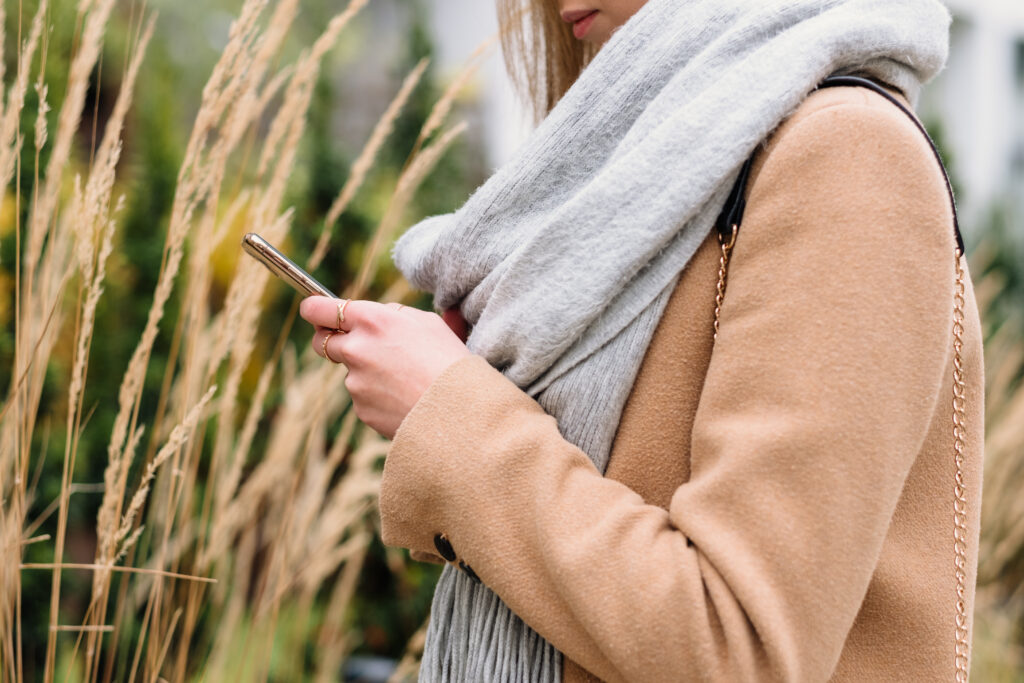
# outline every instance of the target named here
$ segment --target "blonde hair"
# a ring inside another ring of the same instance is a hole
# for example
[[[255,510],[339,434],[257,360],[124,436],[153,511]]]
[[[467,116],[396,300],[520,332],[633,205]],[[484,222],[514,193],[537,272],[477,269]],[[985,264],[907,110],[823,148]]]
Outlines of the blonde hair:
[[[507,71],[520,94],[532,108],[536,121],[543,119],[571,86],[596,53],[597,47],[575,39],[570,25],[562,21],[554,0],[497,0],[498,17],[502,47]]]

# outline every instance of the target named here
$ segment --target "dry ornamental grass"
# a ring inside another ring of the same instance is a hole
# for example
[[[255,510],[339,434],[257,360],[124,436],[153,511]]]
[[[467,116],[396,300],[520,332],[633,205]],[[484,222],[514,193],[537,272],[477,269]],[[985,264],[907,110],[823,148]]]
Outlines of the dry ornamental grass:
[[[292,670],[319,681],[336,680],[342,661],[355,644],[344,626],[370,542],[385,441],[357,422],[344,390],[344,370],[285,343],[290,320],[270,357],[254,357],[268,273],[255,262],[241,260],[220,305],[211,305],[213,250],[240,220],[275,243],[287,237],[293,216],[283,203],[322,62],[369,0],[352,0],[294,63],[281,66],[281,48],[298,13],[298,0],[245,0],[203,94],[181,166],[148,319],[124,371],[106,454],[93,562],[69,563],[66,549],[70,499],[90,486],[73,478],[86,416],[82,400],[109,261],[115,248],[122,199],[114,195],[123,131],[156,18],[141,10],[133,23],[122,85],[84,177],[68,177],[73,140],[82,122],[91,75],[101,57],[114,0],[78,0],[75,48],[54,130],[49,130],[45,69],[48,4],[43,0],[17,42],[17,70],[0,76],[0,195],[18,203],[22,164],[32,168],[36,179],[25,223],[17,210],[12,383],[0,419],[0,682],[26,681],[24,620],[27,610],[45,612],[48,624],[42,680],[268,680],[276,643],[297,660]],[[1024,499],[1013,484],[1024,476],[1024,391],[1019,384],[1024,353],[1019,337],[988,330],[989,347],[1001,361],[988,365],[989,413],[978,645],[982,660],[1019,657],[1002,649],[1024,622],[1024,594],[1004,587],[1024,554]],[[444,127],[457,93],[479,62],[485,44],[435,104],[401,172],[348,297],[365,294],[413,196],[465,126]],[[318,267],[329,249],[334,228],[358,192],[427,67],[421,62],[407,76],[369,137],[331,207],[307,264]],[[59,498],[38,502],[34,473],[40,471],[39,426],[57,419],[66,426]],[[143,425],[139,412],[155,340],[163,328],[174,340],[155,418]],[[74,340],[62,415],[42,414],[41,406],[57,338]],[[78,614],[70,615],[64,580],[68,572],[89,572],[92,587]],[[21,583],[26,572],[51,573],[49,604],[25,604]],[[37,94],[34,149],[25,149],[21,126],[29,87]],[[23,550],[34,543],[53,547],[52,563],[25,564]],[[423,631],[414,638],[398,675],[413,673]],[[243,396],[243,374],[257,367],[256,389]],[[281,405],[267,414],[267,398],[275,386],[284,394]],[[401,301],[411,293],[401,281],[383,298]],[[999,284],[983,281],[977,289],[983,305]],[[182,298],[177,319],[165,316],[175,292]],[[36,534],[47,523],[56,533]],[[44,147],[50,161],[40,168]]]
[[[45,69],[48,5],[43,0],[18,44],[18,69],[7,82],[0,112],[0,189],[8,189],[34,154],[37,182],[24,226],[18,217],[13,381],[0,416],[0,681],[26,681],[24,618],[28,609],[49,615],[43,680],[267,680],[276,641],[295,638],[295,669],[316,680],[336,680],[343,659],[356,643],[343,627],[372,535],[384,440],[357,422],[344,389],[344,370],[285,343],[289,320],[274,353],[266,359],[253,356],[269,273],[250,259],[241,260],[220,306],[211,306],[213,251],[239,220],[274,243],[289,233],[293,213],[283,205],[322,61],[369,0],[351,0],[295,62],[281,67],[282,46],[298,13],[298,0],[245,0],[202,96],[180,170],[148,319],[123,374],[107,448],[93,562],[69,563],[66,545],[71,497],[85,488],[73,478],[85,421],[83,402],[96,319],[123,202],[114,192],[124,126],[157,17],[143,11],[136,14],[120,91],[84,177],[68,177],[73,140],[83,119],[91,75],[101,57],[114,0],[78,0],[74,52],[55,130],[48,131]],[[443,128],[458,88],[453,86],[437,103],[403,169],[351,295],[360,296],[375,279],[379,251],[390,242],[414,193],[464,127]],[[362,185],[427,65],[421,62],[407,77],[358,156],[328,215],[308,266],[319,266],[329,247],[332,230]],[[56,416],[67,426],[59,496],[40,518],[29,518],[29,510],[38,508],[32,474],[40,467],[39,426]],[[174,341],[156,417],[145,425],[140,417],[146,375],[160,330],[174,331]],[[42,399],[57,338],[75,340],[62,416],[41,414]],[[26,572],[50,572],[52,582],[48,605],[26,605],[21,584]],[[91,590],[78,614],[70,615],[64,581],[70,571],[91,573]],[[35,149],[24,149],[20,128],[29,86],[38,94]],[[26,565],[23,549],[37,543],[53,546],[53,562]],[[242,375],[255,366],[260,374],[254,393],[243,395]],[[273,387],[284,393],[282,405],[264,414]],[[412,294],[401,281],[384,298],[398,300]],[[175,295],[182,297],[176,320],[165,315]],[[476,56],[457,81],[461,86],[476,65]],[[55,534],[33,535],[44,523],[56,528]],[[43,146],[49,149],[47,167],[39,168]],[[302,661],[313,643],[314,662]]]

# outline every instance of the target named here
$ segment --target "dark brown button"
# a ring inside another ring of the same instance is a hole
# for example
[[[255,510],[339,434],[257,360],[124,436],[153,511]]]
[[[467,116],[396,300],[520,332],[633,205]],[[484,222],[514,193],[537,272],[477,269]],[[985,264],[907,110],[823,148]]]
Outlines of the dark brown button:
[[[451,544],[443,534],[439,534],[434,537],[434,544],[440,555],[444,559],[449,562],[454,562],[457,556]]]
[[[463,561],[460,561],[459,564],[460,568],[476,583],[482,583],[481,579],[478,576],[472,568]]]

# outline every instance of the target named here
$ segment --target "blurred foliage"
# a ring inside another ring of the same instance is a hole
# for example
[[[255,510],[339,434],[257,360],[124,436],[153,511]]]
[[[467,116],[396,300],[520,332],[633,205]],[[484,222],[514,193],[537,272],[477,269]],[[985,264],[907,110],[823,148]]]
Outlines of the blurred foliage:
[[[1024,423],[1020,422],[1024,399],[1024,225],[1009,201],[992,209],[973,249],[969,248],[978,298],[984,302],[983,325],[985,331],[986,397],[986,474],[983,493],[982,550],[979,565],[980,573],[975,618],[974,650],[972,672],[976,680],[1012,683],[1024,681],[1024,555],[1024,508],[1021,504],[1020,489],[1024,474]]]
[[[985,268],[974,276],[991,277],[999,283],[998,291],[987,313],[996,329],[1008,324],[1017,328],[1015,336],[1024,339],[1024,227],[1018,214],[1008,201],[991,208],[985,225],[976,244],[970,251],[982,252]]]
[[[116,193],[125,198],[103,298],[99,306],[84,403],[88,421],[82,437],[74,481],[102,482],[121,377],[144,326],[163,255],[164,239],[185,144],[204,83],[218,56],[239,1],[210,0],[200,3],[154,0],[148,4],[160,12],[156,34],[148,52],[127,124]],[[366,140],[340,137],[333,125],[337,112],[369,107],[368,120],[376,120],[388,102],[371,98],[345,101],[337,85],[359,68],[357,51],[341,49],[321,73],[287,202],[295,211],[289,242],[281,247],[302,264],[323,228],[323,217],[348,176],[348,168]],[[439,568],[411,562],[376,543],[367,559],[351,617],[356,627],[357,651],[399,658],[408,640],[425,619]],[[314,275],[339,293],[356,274],[366,242],[378,224],[397,177],[429,110],[443,89],[432,64],[413,95],[361,192],[338,224],[328,257]],[[36,180],[31,157],[38,98],[30,88],[22,122],[23,152],[17,194],[8,195],[0,213],[0,352],[0,385],[10,386],[14,348],[13,311],[6,309],[14,299],[14,273],[17,256],[16,224],[26,218]],[[126,0],[115,10],[102,60],[94,75],[73,161],[83,172],[118,91],[142,3]],[[422,216],[454,210],[480,181],[469,142],[458,140],[423,185],[406,217],[405,226]],[[422,2],[392,1],[390,9],[404,50],[390,62],[388,98],[419,59],[434,55]],[[58,0],[52,4],[46,68],[51,109],[59,112],[76,25],[74,1]],[[51,577],[43,571],[24,575],[26,675],[44,656]],[[66,561],[92,562],[96,542],[94,524],[100,500],[97,490],[85,486],[71,497]],[[64,424],[47,424],[41,429],[36,451],[47,451],[30,517],[41,515],[60,493]],[[152,422],[174,342],[175,326],[162,328],[146,377],[139,422]],[[304,0],[286,54],[296,54],[314,40],[340,5],[326,0]],[[296,299],[288,287],[272,285],[256,354],[270,355]],[[239,255],[238,238],[248,229],[240,224],[217,249],[218,279],[212,295],[223,297]],[[29,21],[39,0],[24,0],[20,12],[8,10],[5,29],[7,74],[14,72],[19,21]],[[64,575],[64,610],[75,619],[83,607],[73,596],[88,595],[89,574],[70,572]],[[66,398],[66,366],[48,384],[40,414],[60,415]],[[27,546],[26,562],[52,562],[50,543]],[[291,328],[287,342],[300,349],[309,343],[310,329],[301,325]],[[398,274],[388,266],[370,294],[379,295]],[[71,365],[70,343],[56,352],[54,364]],[[178,321],[178,296],[169,305],[165,320]],[[270,415],[282,396],[271,396],[267,404]],[[56,521],[51,518],[40,527],[45,532]],[[244,389],[254,389],[255,372]],[[74,283],[65,295],[76,296]],[[45,168],[47,147],[39,163]],[[70,337],[69,329],[53,332]]]
[[[1001,376],[1000,387],[986,386],[986,434],[1006,427],[1005,420],[1014,418],[1007,408],[1024,390],[1024,365],[1009,349],[1019,348],[1024,342],[1024,216],[1020,215],[1020,198],[1009,197],[989,209],[981,225],[960,225],[965,238],[972,279],[979,302],[984,332],[986,376]],[[1021,683],[1024,679],[1024,595],[1019,591],[1024,582],[1024,549],[1024,544],[1016,549],[1012,559],[993,577],[984,577],[979,582],[975,614],[972,660],[972,677],[976,680],[998,683]],[[1024,470],[1024,452],[1004,453],[987,448],[983,497],[1019,489]],[[958,172],[957,160],[946,141],[945,126],[940,119],[925,121],[930,134],[940,150],[956,195],[961,197],[965,185]],[[1005,520],[982,516],[982,537],[1005,533]],[[989,474],[993,458],[1010,460],[998,463],[1001,472],[1014,471],[1016,476],[1006,482]],[[1017,511],[999,509],[994,514],[1008,517]],[[987,557],[981,556],[978,564],[984,570]],[[1019,432],[1024,435],[1024,425],[1018,425]]]
[[[163,242],[184,146],[203,86],[239,3],[233,0],[206,0],[202,3],[154,0],[148,4],[162,12],[127,125],[117,191],[126,198],[104,296],[97,313],[97,329],[85,399],[88,417],[74,481],[101,482],[119,382],[146,320],[163,253]],[[359,67],[358,49],[344,51],[321,73],[288,202],[296,210],[288,250],[301,264],[323,227],[322,221],[364,140],[344,140],[334,128],[335,113],[359,107],[384,106],[387,102],[345,101],[337,84]],[[360,644],[355,651],[399,658],[408,639],[426,617],[438,568],[409,561],[403,552],[385,549],[376,541],[367,559],[351,617]],[[366,241],[380,220],[386,200],[424,119],[442,88],[432,67],[398,122],[395,131],[353,205],[342,218],[326,260],[314,275],[338,292],[343,289],[359,268]],[[997,207],[969,250],[986,252],[975,278],[992,278],[1000,284],[987,313],[997,327],[1016,326],[1024,339],[1024,262],[1020,219],[1007,207]],[[111,24],[106,52],[96,72],[73,163],[84,169],[118,89],[141,3],[125,0]],[[27,151],[18,176],[18,192],[5,198],[0,216],[0,383],[9,386],[14,344],[11,306],[17,255],[16,224],[26,217],[36,179]],[[455,209],[480,181],[469,142],[460,139],[440,163],[418,195],[406,221]],[[46,68],[52,110],[59,110],[76,25],[74,1],[58,0],[52,4]],[[420,58],[433,55],[422,0],[391,0],[392,10],[407,23],[407,33],[389,70],[394,89]],[[24,576],[26,671],[44,656],[50,575],[41,572]],[[85,487],[72,498],[67,560],[89,562],[94,557],[96,511],[100,500],[95,490]],[[63,423],[42,427],[36,449],[47,452],[31,516],[41,515],[59,493]],[[155,413],[176,330],[171,326],[161,331],[147,375],[140,421],[149,422]],[[328,0],[303,0],[301,17],[288,49],[294,54],[313,40],[339,4]],[[279,343],[280,326],[296,299],[283,285],[274,289],[257,348],[266,355]],[[14,70],[20,22],[34,11],[38,0],[23,0],[20,12],[7,9],[5,55],[9,75]],[[221,288],[214,286],[214,296],[221,296],[238,259],[237,239],[247,228],[241,224],[218,249]],[[76,615],[82,606],[72,596],[88,594],[88,575],[69,573],[65,575],[67,613]],[[30,88],[22,128],[25,151],[32,150],[38,97]],[[985,643],[980,680],[1011,680],[998,673],[1000,650]],[[60,380],[67,372],[55,372],[42,401],[57,407],[42,414],[60,414],[66,391]],[[293,681],[302,650],[275,658],[274,678]],[[1015,573],[1004,577],[1003,595],[1008,599],[1024,581],[1024,547]],[[51,562],[48,543],[26,548],[27,562]],[[287,340],[299,348],[309,343],[309,329],[295,327]],[[379,295],[397,274],[388,268],[372,292]],[[1024,614],[1012,630],[1024,647]],[[59,350],[54,363],[70,364],[70,348]],[[929,125],[941,147],[944,136],[939,122]],[[178,320],[177,301],[173,298],[166,320]],[[947,154],[956,188],[962,185]],[[44,148],[39,164],[45,167],[48,148]],[[282,398],[270,396],[271,409]]]

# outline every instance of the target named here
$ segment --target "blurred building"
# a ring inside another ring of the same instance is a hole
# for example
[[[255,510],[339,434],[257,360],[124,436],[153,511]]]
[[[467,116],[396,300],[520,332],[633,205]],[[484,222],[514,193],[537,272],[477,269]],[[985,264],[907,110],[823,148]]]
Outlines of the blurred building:
[[[946,0],[955,17],[951,38],[951,58],[947,69],[926,90],[919,107],[924,120],[938,132],[957,182],[965,232],[971,233],[985,223],[986,216],[996,203],[1008,200],[1017,211],[1017,216],[1024,216],[1024,0]],[[529,131],[529,121],[512,90],[496,49],[479,78],[481,111],[489,166],[494,168],[507,159]],[[483,38],[496,30],[494,0],[425,0],[431,12],[431,24],[442,66],[454,72]]]
[[[1024,0],[946,0],[955,17],[951,38],[951,56],[948,67],[926,91],[919,110],[930,124],[938,123],[944,143],[961,190],[959,199],[967,233],[983,225],[986,214],[999,202],[1008,200],[1018,216],[1024,216]]]
[[[489,164],[492,170],[508,160],[532,128],[530,118],[516,95],[506,72],[499,45],[495,44],[490,50],[489,55],[478,76],[478,96],[486,128],[483,132]],[[431,11],[430,23],[434,36],[438,59],[443,69],[452,73],[457,72],[480,43],[497,32],[496,0],[425,0]]]
[[[451,82],[465,66],[477,47],[498,32],[494,0],[419,0],[415,3],[404,0],[377,0],[368,4],[355,20],[356,29],[348,32],[338,51],[342,68],[336,69],[334,86],[341,101],[361,103],[359,107],[339,107],[335,113],[332,128],[352,149],[358,149],[398,90],[412,64],[409,60],[411,31],[416,24],[426,29],[433,49],[432,68],[442,88]],[[497,42],[488,51],[486,61],[460,94],[449,122],[464,121],[470,125],[462,140],[472,148],[472,172],[483,179],[509,157],[528,131],[505,70]]]

